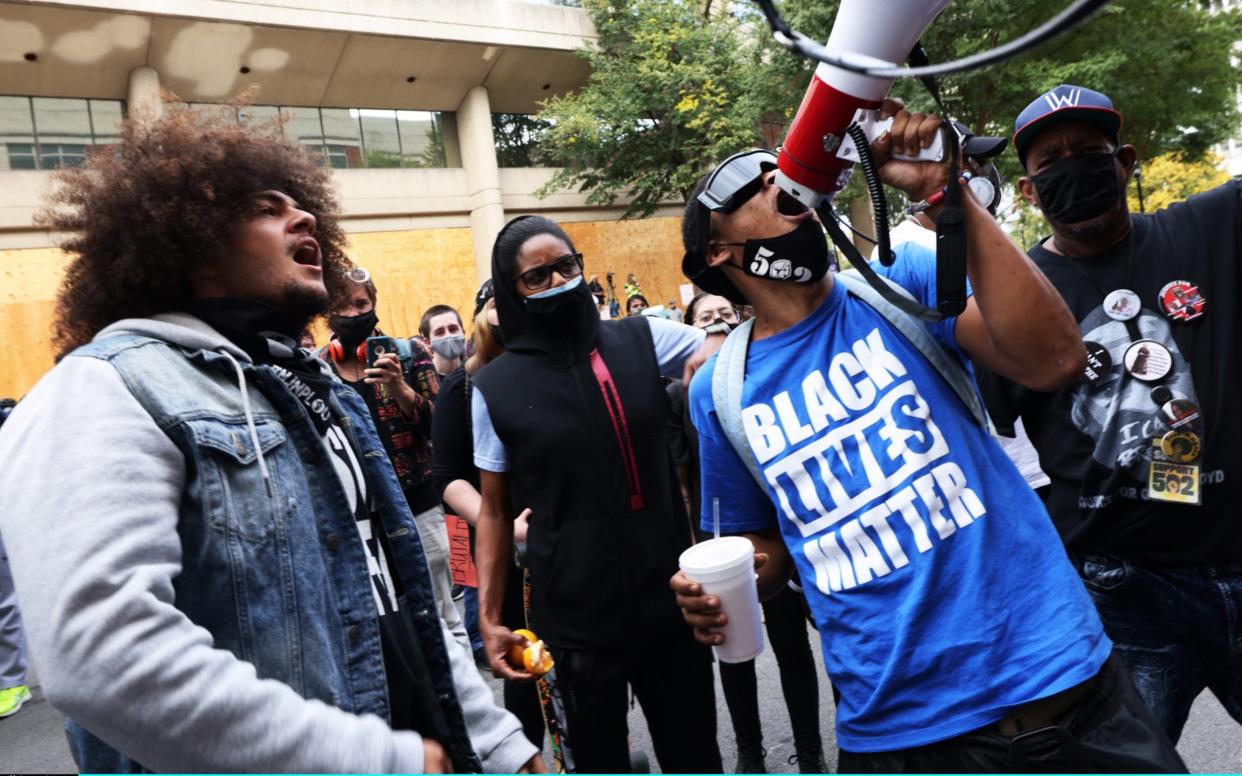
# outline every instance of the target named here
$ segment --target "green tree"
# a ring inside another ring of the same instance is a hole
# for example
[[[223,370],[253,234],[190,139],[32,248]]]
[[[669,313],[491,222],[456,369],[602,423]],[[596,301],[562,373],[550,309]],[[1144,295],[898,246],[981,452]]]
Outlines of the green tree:
[[[564,168],[542,191],[574,186],[587,192],[591,204],[610,204],[623,196],[633,197],[626,215],[647,215],[663,200],[683,198],[705,169],[739,149],[777,145],[798,107],[813,65],[776,45],[752,4],[687,0],[586,0],[584,4],[600,35],[596,46],[581,53],[594,69],[587,85],[576,93],[548,100],[538,118],[550,122],[544,145]],[[947,110],[980,133],[1010,136],[1015,117],[1034,96],[1061,82],[1078,83],[1108,93],[1126,117],[1124,138],[1138,147],[1142,159],[1178,150],[1193,160],[1239,129],[1234,95],[1242,80],[1228,53],[1242,26],[1242,10],[1209,13],[1200,3],[1181,0],[1115,0],[1087,26],[1044,47],[988,69],[940,79]],[[1047,20],[1058,8],[1040,0],[954,0],[925,34],[924,43],[933,61],[946,61],[1005,42]],[[780,8],[793,27],[818,40],[827,39],[838,4],[832,0],[786,0]],[[893,91],[912,107],[929,110],[931,102],[919,81],[902,79]],[[1005,154],[999,166],[1010,181],[1020,174],[1014,154]],[[861,188],[855,183],[840,198],[847,200]]]
[[[588,192],[590,204],[611,204],[624,194],[632,198],[627,215],[651,213],[665,198],[685,196],[706,164],[757,142],[758,120],[752,105],[757,99],[748,68],[758,54],[755,39],[741,30],[739,20],[730,14],[703,15],[701,3],[670,0],[588,0],[585,4],[599,35],[597,47],[580,52],[593,67],[588,85],[577,93],[548,99],[539,117],[549,122],[545,143],[564,168],[544,189],[545,193],[572,185]]]
[[[365,166],[368,168],[396,168],[402,166],[402,160],[399,154],[377,149],[368,149],[366,153],[366,161]]]
[[[1147,212],[1153,212],[1197,194],[1219,186],[1228,181],[1229,176],[1217,154],[1210,152],[1198,161],[1190,160],[1185,153],[1176,152],[1160,156],[1142,165],[1141,169],[1144,198],[1144,207]],[[1132,212],[1139,212],[1137,187],[1132,185],[1129,190],[1129,206]]]
[[[942,79],[946,109],[981,134],[1012,135],[1015,118],[1035,96],[1060,83],[1074,83],[1107,93],[1124,116],[1123,139],[1137,148],[1141,160],[1171,152],[1180,152],[1190,159],[1201,159],[1212,145],[1235,134],[1240,124],[1234,96],[1242,80],[1242,72],[1230,60],[1230,51],[1242,28],[1242,9],[1211,13],[1200,3],[1182,0],[1115,0],[1086,25],[1034,51],[989,68]],[[1048,19],[1054,9],[1037,0],[959,0],[950,4],[924,36],[923,43],[934,61],[948,61],[1013,38]],[[914,106],[928,109],[932,104],[918,81],[899,81],[894,91]],[[1012,152],[1001,159],[1002,172],[1011,179],[1022,173]]]
[[[546,121],[527,114],[492,114],[492,128],[498,163],[499,167],[528,167],[543,166],[549,163],[553,157],[545,147],[545,137],[551,125]]]

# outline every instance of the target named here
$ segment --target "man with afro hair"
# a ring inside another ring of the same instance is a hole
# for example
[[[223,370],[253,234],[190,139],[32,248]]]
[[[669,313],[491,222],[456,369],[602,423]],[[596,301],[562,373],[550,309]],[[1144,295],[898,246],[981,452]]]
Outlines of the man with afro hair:
[[[29,646],[49,701],[65,713],[72,753],[84,772],[295,772],[532,771],[543,766],[516,719],[497,707],[468,654],[444,634],[414,522],[364,402],[296,341],[308,321],[325,310],[349,266],[328,175],[305,149],[280,142],[278,127],[225,125],[180,108],[155,121],[127,123],[119,146],[92,156],[83,168],[61,172],[44,224],[71,235],[63,247],[71,258],[59,292],[54,333],[60,359],[7,421],[0,443],[0,522],[28,629]]]

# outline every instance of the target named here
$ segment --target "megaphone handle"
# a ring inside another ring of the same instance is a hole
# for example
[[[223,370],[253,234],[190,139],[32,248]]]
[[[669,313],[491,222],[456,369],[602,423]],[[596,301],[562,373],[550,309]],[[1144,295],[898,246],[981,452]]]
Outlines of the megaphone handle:
[[[893,117],[880,119],[878,109],[862,109],[855,115],[855,121],[865,132],[869,141],[873,142],[892,127]],[[945,148],[943,132],[937,132],[930,146],[914,156],[895,154],[891,157],[899,160],[941,162],[945,160]],[[858,155],[851,138],[847,136],[842,143],[837,156],[857,163]]]

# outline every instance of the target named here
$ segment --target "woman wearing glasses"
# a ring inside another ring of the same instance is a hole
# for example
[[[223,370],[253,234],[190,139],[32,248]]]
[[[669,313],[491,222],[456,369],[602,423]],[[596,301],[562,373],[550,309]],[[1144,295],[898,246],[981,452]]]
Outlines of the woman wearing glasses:
[[[795,753],[787,759],[804,773],[826,773],[820,730],[817,670],[807,632],[807,610],[804,597],[797,589],[786,587],[774,597],[762,603],[766,632],[779,667],[781,686],[793,732]],[[733,773],[764,773],[766,769],[754,659],[743,663],[719,663],[721,683],[737,742],[737,759]],[[693,528],[699,526],[699,452],[698,435],[690,420],[684,383],[673,379],[666,388],[671,410],[668,426],[668,443],[675,465],[683,499]],[[738,308],[726,297],[702,292],[692,299],[686,310],[686,321],[705,332],[726,334],[742,322]],[[696,531],[703,538],[711,535]]]
[[[523,640],[501,624],[501,607],[511,555],[515,503],[531,509],[527,541],[531,627],[551,649],[556,664],[573,767],[579,772],[629,772],[627,733],[628,687],[641,702],[663,772],[720,772],[710,654],[687,636],[666,583],[690,538],[664,437],[668,409],[659,376],[681,374],[683,364],[704,343],[703,331],[662,319],[641,317],[601,322],[583,276],[583,260],[565,231],[547,218],[527,216],[512,220],[496,238],[492,262],[496,306],[506,353],[477,373],[472,401],[475,462],[480,471],[482,499],[477,530],[476,560],[480,579],[480,624],[493,673],[509,679],[533,678],[505,662],[506,648]]]

